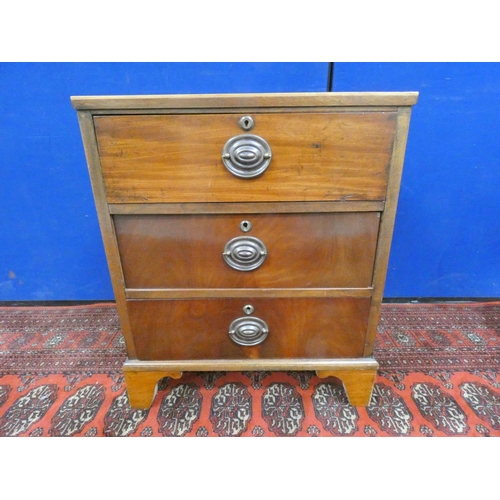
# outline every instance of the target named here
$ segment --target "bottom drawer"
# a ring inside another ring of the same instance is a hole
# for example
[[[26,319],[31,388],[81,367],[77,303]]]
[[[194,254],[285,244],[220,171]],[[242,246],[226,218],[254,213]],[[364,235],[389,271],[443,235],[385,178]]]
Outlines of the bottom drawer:
[[[362,357],[371,298],[251,298],[239,299],[150,300],[128,300],[127,304],[138,360],[252,359],[265,358],[345,358]]]

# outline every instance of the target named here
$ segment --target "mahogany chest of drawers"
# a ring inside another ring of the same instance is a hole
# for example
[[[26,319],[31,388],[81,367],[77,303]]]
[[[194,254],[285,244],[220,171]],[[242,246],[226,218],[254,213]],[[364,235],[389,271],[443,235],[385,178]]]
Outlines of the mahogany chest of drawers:
[[[397,93],[321,93],[71,97],[79,119],[99,219],[128,357],[124,370],[131,405],[136,408],[150,407],[159,379],[168,376],[179,379],[184,371],[315,370],[319,377],[335,376],[342,381],[352,405],[368,405],[378,364],[372,356],[383,292],[412,104],[416,104],[417,92]]]

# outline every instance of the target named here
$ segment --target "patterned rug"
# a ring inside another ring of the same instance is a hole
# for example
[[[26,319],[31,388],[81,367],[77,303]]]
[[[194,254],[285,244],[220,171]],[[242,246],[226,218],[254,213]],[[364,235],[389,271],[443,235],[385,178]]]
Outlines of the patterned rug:
[[[161,381],[152,407],[148,411],[130,409],[121,368],[126,355],[114,304],[50,307],[0,307],[0,436],[377,436],[500,436],[500,302],[458,304],[383,304],[375,355],[380,367],[370,405],[365,408],[352,408],[336,378],[320,379],[312,372],[226,372],[188,373],[178,380],[166,378]]]

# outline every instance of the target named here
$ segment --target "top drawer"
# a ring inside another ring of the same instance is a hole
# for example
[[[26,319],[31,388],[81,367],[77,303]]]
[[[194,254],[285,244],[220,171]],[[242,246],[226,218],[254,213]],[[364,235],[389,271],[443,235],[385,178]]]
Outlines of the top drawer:
[[[298,113],[249,113],[256,125],[248,134],[257,135],[268,143],[272,155],[269,167],[256,178],[239,178],[225,167],[222,158],[223,149],[229,139],[245,133],[237,123],[243,114],[127,115],[103,115],[94,117],[96,135],[108,203],[231,202],[370,200],[384,200],[396,126],[397,111]],[[245,153],[250,160],[254,152],[243,151],[243,162]]]

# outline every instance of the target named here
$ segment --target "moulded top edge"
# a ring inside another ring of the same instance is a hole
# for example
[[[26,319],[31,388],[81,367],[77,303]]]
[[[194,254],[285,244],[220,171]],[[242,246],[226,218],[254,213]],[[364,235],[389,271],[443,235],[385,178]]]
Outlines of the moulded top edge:
[[[418,92],[318,92],[314,93],[274,93],[234,94],[179,94],[157,95],[83,96],[72,96],[71,101],[74,108],[78,110],[122,110],[145,109],[181,109],[198,108],[202,109],[255,107],[259,108],[329,106],[408,106],[416,104],[418,97]]]

